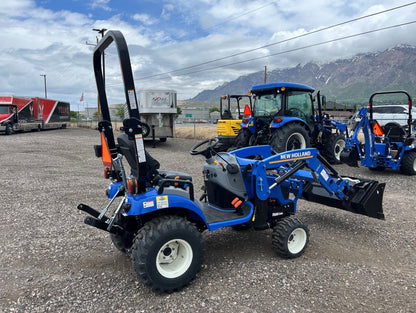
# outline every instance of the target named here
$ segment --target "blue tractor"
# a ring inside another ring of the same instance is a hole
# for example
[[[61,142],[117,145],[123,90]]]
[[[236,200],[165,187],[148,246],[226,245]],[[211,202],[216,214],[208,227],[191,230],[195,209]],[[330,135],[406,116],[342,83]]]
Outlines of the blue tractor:
[[[335,121],[321,111],[325,97],[318,92],[315,98],[313,94],[314,89],[306,85],[283,82],[254,85],[250,92],[254,97],[253,111],[250,116],[245,116],[241,124],[242,128],[235,141],[235,148],[263,144],[270,144],[277,153],[295,149],[310,147],[316,147],[328,161],[333,164],[340,163],[340,154],[344,147],[347,128],[345,124]],[[317,105],[313,106],[316,99]]]
[[[369,106],[359,109],[357,117],[359,121],[355,126],[353,134],[347,138],[345,148],[341,155],[341,161],[351,166],[358,166],[358,161],[360,161],[361,165],[375,171],[382,171],[388,168],[395,170],[399,170],[406,175],[416,175],[416,143],[415,132],[416,120],[413,120],[412,111],[412,100],[410,95],[406,91],[399,90],[395,91],[390,91],[376,92],[370,96]],[[388,108],[389,111],[382,114],[377,113],[377,120],[374,112],[378,108]],[[403,124],[403,113],[405,117]],[[400,112],[399,115],[394,112]]]
[[[179,290],[195,278],[204,260],[204,244],[201,233],[205,231],[213,231],[226,227],[251,227],[257,230],[272,229],[272,245],[278,255],[285,258],[294,258],[303,255],[309,241],[309,229],[295,215],[297,211],[297,202],[300,198],[375,218],[384,219],[382,200],[385,184],[377,181],[340,176],[320,155],[316,148],[308,148],[276,154],[270,145],[252,146],[228,152],[217,152],[214,146],[218,144],[218,137],[197,144],[189,151],[193,155],[204,155],[204,192],[196,199],[192,177],[185,173],[160,169],[160,164],[148,154],[143,143],[143,137],[128,50],[123,35],[118,31],[108,31],[94,50],[94,67],[97,87],[101,105],[102,119],[98,125],[102,144],[95,146],[96,156],[102,159],[105,177],[111,180],[107,190],[108,204],[99,211],[85,204],[79,204],[78,209],[89,214],[84,220],[86,224],[107,232],[116,248],[130,256],[135,270],[140,280],[155,291],[168,292]],[[102,73],[101,57],[105,50],[113,41],[117,45],[129,116],[123,122],[123,133],[114,138]],[[128,164],[130,171],[125,169],[124,159]]]

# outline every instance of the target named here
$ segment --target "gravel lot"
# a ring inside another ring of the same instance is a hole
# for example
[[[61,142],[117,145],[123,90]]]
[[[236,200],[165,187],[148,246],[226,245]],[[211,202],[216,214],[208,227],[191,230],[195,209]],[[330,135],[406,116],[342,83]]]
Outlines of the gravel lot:
[[[228,229],[204,234],[206,253],[204,265],[196,280],[180,292],[166,295],[155,294],[137,280],[131,261],[111,244],[108,234],[83,224],[84,214],[75,208],[82,202],[101,209],[105,202],[104,193],[108,182],[103,178],[101,160],[94,157],[92,146],[99,143],[98,131],[82,129],[67,129],[7,136],[0,135],[0,163],[3,170],[1,182],[0,236],[1,240],[0,253],[1,267],[0,312],[416,312],[416,233],[415,229],[416,177],[408,177],[392,171],[374,173],[365,168],[356,169],[341,165],[336,167],[341,174],[371,178],[387,183],[383,205],[387,221],[380,221],[303,201],[299,203],[299,216],[310,228],[311,240],[308,249],[302,257],[292,260],[281,259],[274,254],[271,245],[271,231],[258,232],[254,231],[238,232]],[[155,148],[147,144],[147,149],[161,164],[161,168],[184,171],[193,175],[197,187],[202,185],[201,173],[204,157],[190,156],[188,150],[198,141],[190,139],[168,139],[167,143],[157,143]]]

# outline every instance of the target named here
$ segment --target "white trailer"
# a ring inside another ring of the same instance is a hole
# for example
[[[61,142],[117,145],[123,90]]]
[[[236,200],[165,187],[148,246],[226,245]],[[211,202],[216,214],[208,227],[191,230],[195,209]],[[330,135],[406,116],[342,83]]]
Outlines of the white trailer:
[[[152,138],[154,131],[154,136],[163,142],[167,140],[168,137],[173,137],[174,133],[174,119],[177,112],[177,93],[173,90],[143,90],[139,92],[139,109],[141,122],[148,126],[148,130],[145,130],[146,126],[143,127],[143,138]]]

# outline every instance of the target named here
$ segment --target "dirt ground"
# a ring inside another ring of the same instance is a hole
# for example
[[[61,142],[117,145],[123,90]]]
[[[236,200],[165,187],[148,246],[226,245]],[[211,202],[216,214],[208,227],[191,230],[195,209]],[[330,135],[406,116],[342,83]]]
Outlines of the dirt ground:
[[[175,127],[175,137],[179,138],[190,139],[199,139],[201,140],[214,137],[217,136],[217,132],[216,125],[205,125],[191,124],[187,125],[186,124],[179,126]]]
[[[0,312],[236,312],[240,313],[281,312],[416,312],[416,192],[416,177],[404,176],[394,171],[372,172],[365,168],[351,168],[341,164],[335,167],[339,174],[373,179],[386,183],[383,205],[386,218],[385,222],[303,201],[299,202],[297,216],[310,227],[311,236],[310,243],[304,255],[294,260],[280,259],[272,250],[270,230],[238,232],[228,228],[204,234],[206,253],[203,268],[194,281],[182,291],[171,294],[155,294],[138,281],[130,259],[113,247],[108,234],[83,224],[84,214],[76,209],[78,203],[86,203],[97,209],[103,208],[106,203],[104,193],[108,183],[103,177],[101,160],[94,157],[93,144],[100,144],[98,131],[84,129],[66,129],[4,136],[0,134],[0,162],[1,166],[0,249]],[[155,148],[147,144],[147,151],[161,163],[161,168],[187,172],[194,177],[195,186],[202,186],[201,172],[204,160],[203,156],[191,156],[188,150],[200,140],[195,139],[169,138],[166,143],[157,143]]]

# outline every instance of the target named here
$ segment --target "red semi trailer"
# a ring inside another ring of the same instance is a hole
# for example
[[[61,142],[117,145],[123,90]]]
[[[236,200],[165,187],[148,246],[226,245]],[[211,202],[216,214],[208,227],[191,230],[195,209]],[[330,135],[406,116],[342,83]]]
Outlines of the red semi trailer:
[[[70,122],[70,106],[69,102],[60,101],[49,99],[34,97],[0,96],[0,130],[4,131],[7,134],[12,134],[16,132],[25,131],[41,130],[55,128],[66,128]]]

